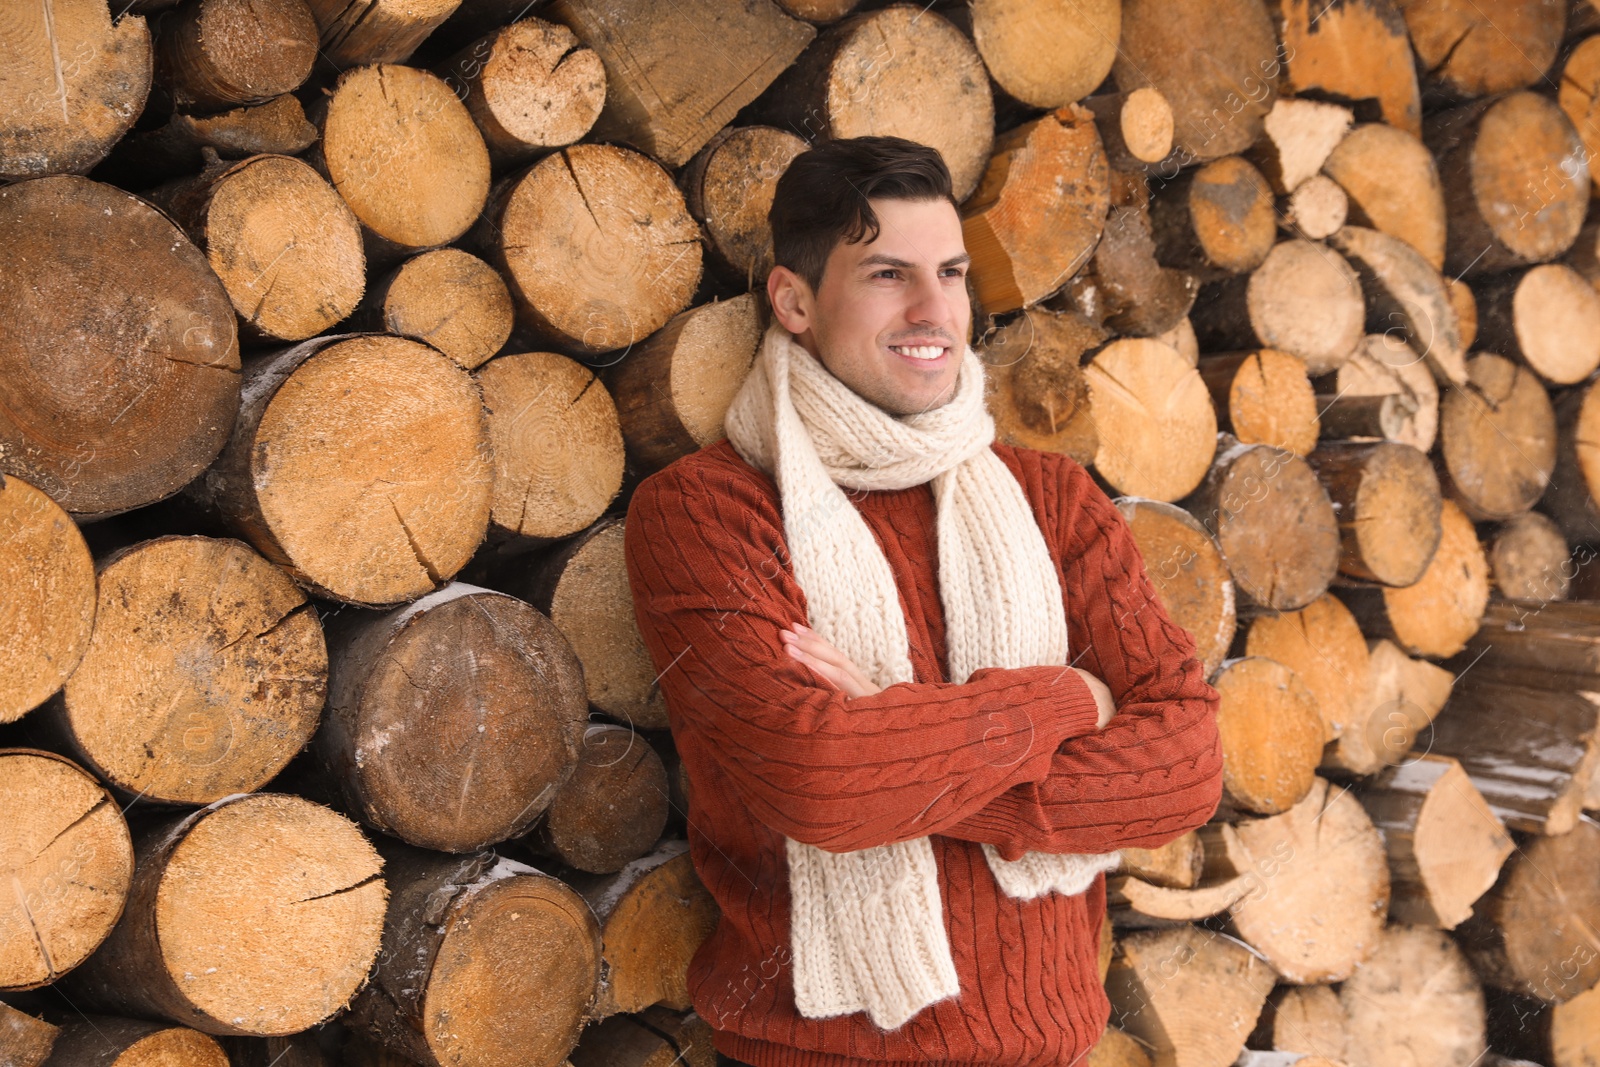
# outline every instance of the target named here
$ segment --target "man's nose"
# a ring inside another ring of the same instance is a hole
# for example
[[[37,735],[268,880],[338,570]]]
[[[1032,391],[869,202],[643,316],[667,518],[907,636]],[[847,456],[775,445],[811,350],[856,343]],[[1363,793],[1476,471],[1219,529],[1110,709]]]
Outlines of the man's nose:
[[[939,326],[947,326],[954,322],[955,309],[952,305],[952,296],[941,283],[937,276],[919,275],[913,290],[911,303],[907,310],[907,318],[914,323]],[[964,290],[961,295],[965,298]]]

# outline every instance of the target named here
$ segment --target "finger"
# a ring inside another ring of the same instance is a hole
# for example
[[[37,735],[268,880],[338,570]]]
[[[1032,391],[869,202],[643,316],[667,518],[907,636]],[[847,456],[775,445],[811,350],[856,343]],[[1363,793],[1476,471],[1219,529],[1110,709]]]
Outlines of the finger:
[[[844,685],[841,671],[836,667],[819,659],[795,644],[790,644],[788,649],[791,656],[812,669],[836,688],[843,689]]]

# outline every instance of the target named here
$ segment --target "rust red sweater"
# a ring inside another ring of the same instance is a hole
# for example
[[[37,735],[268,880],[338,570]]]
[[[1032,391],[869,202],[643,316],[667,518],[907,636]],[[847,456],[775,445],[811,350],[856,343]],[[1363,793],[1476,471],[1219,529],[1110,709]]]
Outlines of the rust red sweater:
[[[788,563],[776,485],[722,440],[644,479],[631,499],[624,541],[638,624],[660,676],[672,732],[689,780],[688,838],[695,868],[722,910],[718,926],[692,959],[688,977],[694,1008],[713,1027],[715,1048],[758,1067],[835,1067],[895,1063],[1032,1065],[1079,1064],[1105,1028],[1110,1010],[1096,964],[1106,888],[1103,874],[1084,893],[1019,901],[1001,892],[978,844],[990,842],[1009,860],[1030,849],[1072,853],[1159,846],[1206,822],[1220,800],[1222,754],[1216,722],[1217,693],[1206,681],[1191,635],[1173,623],[1156,598],[1126,521],[1081,465],[1062,455],[994,445],[1023,487],[1059,568],[1073,664],[1106,681],[1119,711],[1098,733],[1094,696],[1078,673],[1058,666],[980,669],[963,684],[949,683],[939,587],[932,488],[847,492],[884,548],[900,592],[916,679],[852,700],[785,652],[777,632],[807,618],[806,601]],[[931,1004],[896,1030],[884,1031],[862,1011],[820,1020],[799,1016],[793,996],[785,835],[828,851],[849,851],[930,835],[960,995]]]

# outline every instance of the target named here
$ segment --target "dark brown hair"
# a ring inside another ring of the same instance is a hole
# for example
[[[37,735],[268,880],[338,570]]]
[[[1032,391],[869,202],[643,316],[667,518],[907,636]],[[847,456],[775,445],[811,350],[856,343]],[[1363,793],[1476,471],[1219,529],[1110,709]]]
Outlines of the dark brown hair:
[[[958,209],[946,163],[937,149],[895,136],[863,136],[825,141],[794,157],[778,181],[768,219],[772,231],[774,260],[803,278],[814,292],[819,289],[827,259],[837,243],[872,242],[880,232],[879,221],[868,200],[875,198],[915,200],[945,199]]]

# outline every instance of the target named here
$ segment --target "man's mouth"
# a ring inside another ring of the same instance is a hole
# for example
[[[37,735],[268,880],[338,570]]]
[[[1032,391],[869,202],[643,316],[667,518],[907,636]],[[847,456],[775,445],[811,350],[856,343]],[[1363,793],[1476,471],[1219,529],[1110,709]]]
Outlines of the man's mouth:
[[[889,346],[891,350],[903,356],[922,361],[931,361],[936,360],[948,350],[946,346],[938,345],[914,345],[910,346]]]

